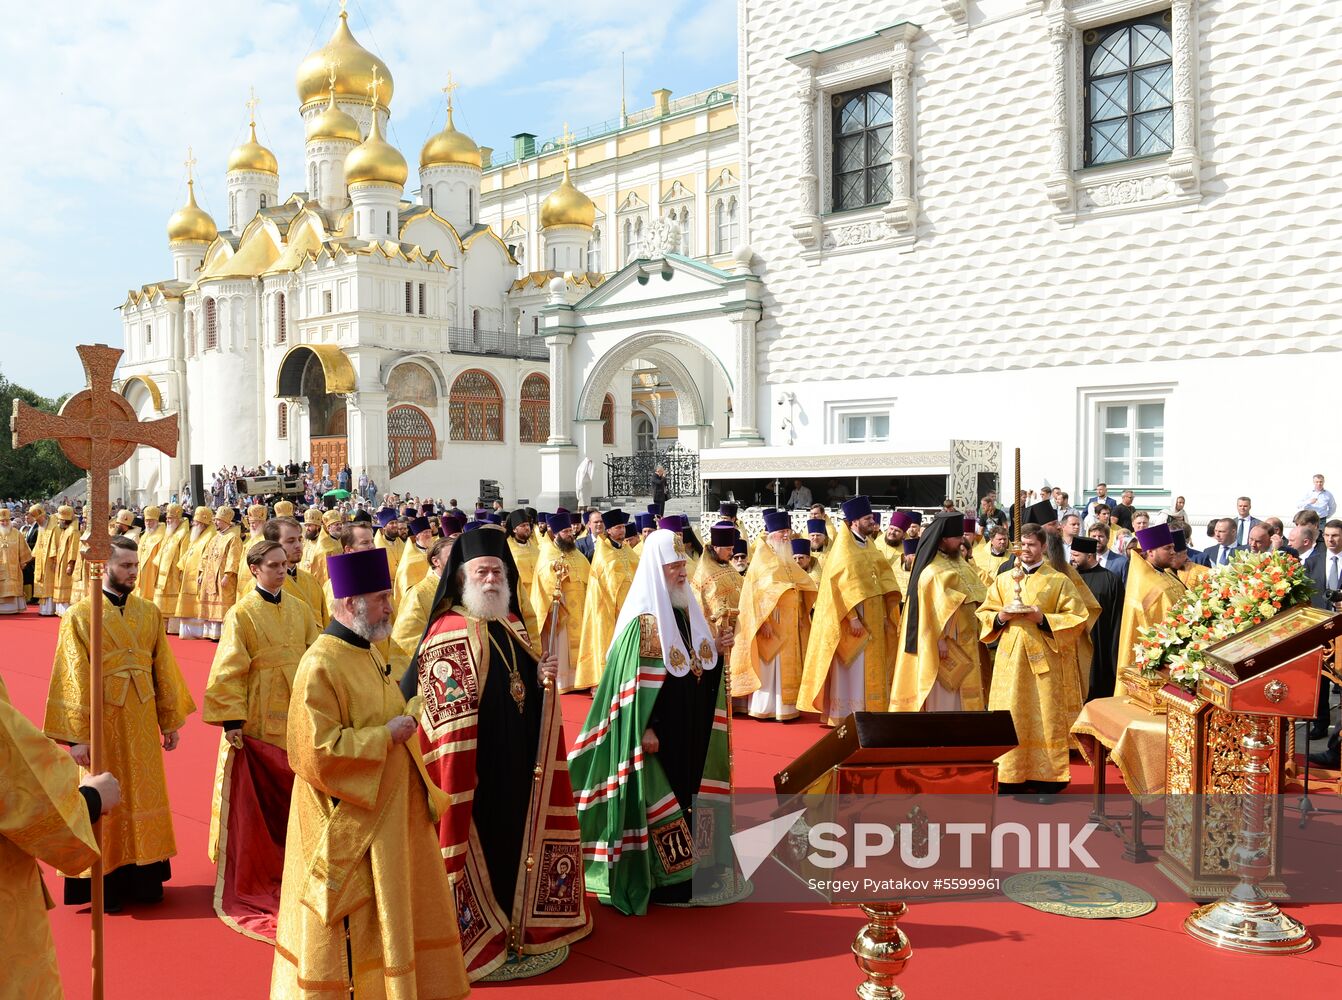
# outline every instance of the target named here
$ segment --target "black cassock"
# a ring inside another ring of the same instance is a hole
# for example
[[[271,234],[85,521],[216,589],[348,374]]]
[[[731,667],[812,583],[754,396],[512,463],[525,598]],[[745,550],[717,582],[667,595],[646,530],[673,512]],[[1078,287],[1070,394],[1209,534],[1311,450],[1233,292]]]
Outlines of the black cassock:
[[[1109,696],[1115,688],[1117,655],[1124,594],[1123,580],[1116,574],[1098,565],[1092,569],[1077,571],[1102,608],[1101,613],[1091,633],[1094,652],[1091,666],[1089,694],[1087,700]]]

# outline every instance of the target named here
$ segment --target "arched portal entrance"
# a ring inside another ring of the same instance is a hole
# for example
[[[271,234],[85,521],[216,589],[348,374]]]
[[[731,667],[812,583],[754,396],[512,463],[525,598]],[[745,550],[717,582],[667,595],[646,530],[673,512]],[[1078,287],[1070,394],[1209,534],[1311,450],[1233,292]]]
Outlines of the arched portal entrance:
[[[314,469],[319,470],[327,462],[333,479],[349,458],[346,397],[356,390],[356,373],[348,358],[336,345],[297,345],[287,352],[280,365],[277,381],[276,397],[291,401],[291,409],[303,413],[305,420],[295,421],[291,415],[289,436],[297,458],[310,460]]]

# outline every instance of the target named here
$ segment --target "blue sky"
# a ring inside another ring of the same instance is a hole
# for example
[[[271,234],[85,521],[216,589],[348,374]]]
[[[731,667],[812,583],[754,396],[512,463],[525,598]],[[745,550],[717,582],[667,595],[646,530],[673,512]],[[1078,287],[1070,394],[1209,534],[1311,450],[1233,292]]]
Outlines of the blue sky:
[[[185,148],[195,148],[198,199],[221,226],[225,224],[224,168],[229,151],[245,137],[248,87],[257,88],[259,137],[279,158],[281,195],[303,187],[303,140],[293,75],[304,54],[324,44],[337,22],[338,0],[191,2],[185,0],[112,0],[39,6],[6,21],[0,51],[8,80],[22,82],[5,103],[6,152],[0,155],[0,303],[0,371],[14,381],[51,397],[83,387],[83,376],[73,349],[78,342],[122,343],[118,307],[128,289],[172,275],[163,226],[185,197]],[[678,96],[736,79],[736,0],[664,0],[656,5],[604,0],[559,5],[550,0],[349,0],[351,29],[364,46],[387,61],[395,82],[390,136],[414,167],[423,141],[443,123],[443,85],[450,70],[461,86],[456,95],[456,124],[483,145],[508,150],[512,133],[526,131],[548,137],[619,115],[621,49],[625,52],[628,109],[650,106],[652,89],[668,86]]]

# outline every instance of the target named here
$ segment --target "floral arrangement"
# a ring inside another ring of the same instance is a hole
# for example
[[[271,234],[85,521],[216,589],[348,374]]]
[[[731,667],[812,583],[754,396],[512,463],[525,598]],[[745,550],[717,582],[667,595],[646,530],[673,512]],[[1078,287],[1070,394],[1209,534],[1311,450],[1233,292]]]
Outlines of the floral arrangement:
[[[1166,670],[1172,682],[1192,694],[1196,694],[1205,650],[1218,642],[1276,615],[1280,610],[1307,601],[1315,587],[1299,559],[1280,552],[1262,553],[1238,552],[1228,564],[1217,567],[1176,602],[1163,622],[1138,630],[1133,659],[1144,680],[1156,679]]]

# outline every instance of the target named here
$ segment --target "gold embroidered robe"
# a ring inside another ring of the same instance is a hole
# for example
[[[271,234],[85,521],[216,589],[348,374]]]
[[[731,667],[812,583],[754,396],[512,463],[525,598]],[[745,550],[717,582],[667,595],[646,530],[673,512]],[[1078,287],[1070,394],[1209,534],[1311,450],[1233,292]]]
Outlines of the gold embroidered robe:
[[[716,632],[722,632],[730,621],[734,629],[736,614],[740,609],[740,602],[745,578],[729,563],[719,564],[706,552],[689,584],[703,611],[706,619]]]
[[[154,602],[158,573],[158,555],[166,536],[165,528],[161,524],[152,532],[142,533],[138,541],[139,551],[139,570],[134,593],[146,601]]]
[[[177,606],[174,617],[185,619],[203,618],[200,601],[202,562],[206,550],[216,534],[215,528],[211,525],[203,528],[200,534],[193,539],[188,538],[182,545],[179,566],[182,575]]]
[[[49,515],[46,523],[39,528],[38,538],[32,550],[34,558],[33,585],[33,597],[39,601],[51,598],[54,591],[56,576],[56,560],[60,537],[57,519]]]
[[[206,548],[201,561],[200,608],[199,617],[207,621],[222,622],[227,612],[236,602],[238,578],[236,574],[238,553],[242,546],[242,539],[238,528],[231,526],[224,531],[217,533]]]
[[[67,752],[50,741],[11,704],[4,683],[0,681],[0,836],[0,969],[0,1000],[58,1000],[62,995],[57,958],[46,910],[54,906],[42,880],[38,859],[76,877],[91,866],[98,854],[84,798],[78,793],[79,771]]]
[[[24,592],[23,567],[33,559],[33,554],[20,528],[11,525],[7,534],[0,536],[0,600],[20,598],[20,610],[23,603]]]
[[[321,583],[325,583],[327,579],[326,558],[331,555],[337,555],[341,553],[340,543],[330,536],[326,529],[322,527],[316,539],[310,541],[305,539],[303,543],[303,554],[299,566]]]
[[[330,620],[322,584],[301,568],[296,568],[292,574],[287,572],[282,587],[283,593],[292,594],[304,602],[312,612],[319,628],[324,629]]]
[[[563,691],[573,688],[573,678],[579,659],[587,591],[591,569],[586,559],[577,549],[565,553],[547,539],[539,546],[536,573],[532,588],[531,601],[538,630],[538,640],[544,649],[549,650],[552,630],[551,616],[559,573],[556,567],[562,567],[564,574],[559,592],[562,598],[553,624],[554,634],[565,636],[567,649],[567,678],[561,662],[558,690]]]
[[[392,598],[394,606],[398,609],[408,592],[425,577],[429,570],[428,554],[412,540],[406,547],[401,556],[396,574],[393,578]]]
[[[103,600],[103,683],[105,768],[120,781],[122,802],[101,822],[104,869],[109,873],[127,864],[145,865],[175,857],[176,851],[161,748],[161,734],[180,729],[196,708],[168,643],[158,607],[131,594],[123,610]],[[59,631],[43,728],[49,738],[70,744],[89,744],[91,599],[85,599],[72,606],[63,617]]]
[[[77,522],[71,521],[61,531],[59,541],[52,544],[56,552],[56,574],[53,596],[55,603],[72,604],[72,599],[75,576],[79,569],[79,549],[81,541],[81,532]]]
[[[781,559],[768,544],[761,547],[742,580],[736,641],[730,652],[730,693],[732,697],[749,696],[762,687],[762,667],[777,658],[780,688],[777,693],[780,704],[791,706],[796,704],[811,631],[811,617],[818,594],[818,585],[792,558]],[[766,639],[760,631],[767,622],[772,634]]]
[[[605,535],[595,539],[591,572],[586,589],[579,654],[574,683],[576,689],[593,688],[599,683],[604,672],[606,655],[614,635],[614,627],[638,566],[639,558],[622,542],[617,548]]]
[[[287,746],[294,777],[270,997],[274,1000],[316,1000],[337,995],[405,1000],[451,1000],[469,992],[452,893],[440,853],[436,824],[448,802],[427,776],[419,751],[419,736],[395,746],[385,725],[393,717],[418,712],[405,704],[395,679],[384,674],[385,660],[376,652],[323,633],[303,657],[296,675],[288,722]]]
[[[190,523],[183,520],[171,534],[165,534],[156,556],[157,565],[153,600],[165,619],[177,617],[176,611],[181,589],[182,575],[181,563],[184,550],[190,539]],[[168,532],[165,524],[163,531]]]
[[[979,622],[975,613],[987,593],[975,573],[972,588],[968,583],[972,568],[965,566],[963,561],[938,554],[920,575],[918,582],[918,615],[916,649],[912,654],[906,651],[909,623],[907,607],[903,618],[889,708],[893,712],[921,711],[937,680],[947,690],[960,693],[962,711],[982,711],[984,707],[982,676],[979,654]],[[940,639],[946,640],[948,656],[940,658]]]
[[[1020,745],[999,758],[999,780],[1007,784],[1028,781],[1067,782],[1070,778],[1068,755],[1070,729],[1084,703],[1074,655],[1067,645],[1071,633],[1087,624],[1087,608],[1068,578],[1045,564],[1022,581],[1022,601],[1028,606],[1036,606],[1043,612],[1049,631],[1020,617],[999,629],[994,621],[998,612],[1015,598],[1014,582],[1008,573],[995,579],[978,611],[981,642],[998,642],[988,706],[989,710],[1010,710]]]
[[[1157,570],[1149,564],[1143,554],[1134,548],[1129,553],[1129,569],[1122,612],[1116,670],[1115,696],[1125,694],[1124,677],[1135,670],[1133,648],[1139,629],[1162,622],[1173,604],[1186,592],[1186,586],[1173,573]]]
[[[436,573],[430,572],[408,592],[397,610],[391,638],[393,677],[399,679],[404,672],[416,650],[427,626],[434,598],[441,580]]]

